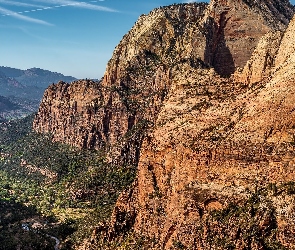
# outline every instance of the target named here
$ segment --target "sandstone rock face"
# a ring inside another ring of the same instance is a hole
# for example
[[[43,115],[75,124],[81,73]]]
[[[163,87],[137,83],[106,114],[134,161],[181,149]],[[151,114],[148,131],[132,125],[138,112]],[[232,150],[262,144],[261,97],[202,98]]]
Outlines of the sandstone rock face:
[[[101,82],[80,81],[71,84],[59,83],[46,91],[34,124],[35,131],[53,133],[54,139],[87,148],[105,148],[111,151],[110,157],[113,162],[119,160],[129,164],[138,165],[138,176],[132,187],[121,195],[114,210],[109,233],[112,238],[131,229],[137,233],[158,241],[154,249],[184,248],[193,249],[274,249],[270,246],[294,248],[295,243],[290,234],[295,233],[292,188],[282,192],[272,196],[256,192],[259,187],[287,183],[294,181],[295,162],[294,139],[295,128],[294,103],[295,89],[294,20],[286,27],[295,9],[286,1],[213,0],[209,5],[203,4],[175,5],[154,10],[148,15],[141,16],[129,33],[123,37],[107,67],[106,74]]]
[[[280,46],[281,41],[283,34],[280,30],[275,32],[268,32],[265,36],[261,38],[249,61],[247,61],[246,65],[241,72],[235,72],[236,81],[244,82],[251,85],[258,83],[270,76],[272,73],[273,67],[275,66],[275,62],[278,50]]]
[[[210,4],[206,12],[206,22],[209,26],[207,38],[207,45],[205,61],[214,67],[217,72],[222,75],[229,75],[233,73],[237,67],[243,67],[248,60],[262,35],[274,30],[283,30],[293,15],[293,11],[288,1],[254,1],[220,0],[213,0]]]
[[[142,15],[128,34],[125,35],[120,43],[116,48],[112,57],[108,64],[104,78],[100,83],[81,81],[68,85],[61,83],[51,87],[46,91],[34,124],[34,129],[39,132],[52,133],[55,141],[61,141],[80,147],[97,149],[103,147],[112,148],[111,160],[120,159],[127,163],[138,164],[139,151],[145,130],[153,125],[163,101],[171,86],[172,70],[177,71],[176,65],[180,65],[188,63],[194,68],[214,67],[217,72],[222,75],[227,75],[234,72],[237,67],[243,67],[251,55],[259,40],[266,32],[283,29],[293,13],[291,5],[286,1],[280,3],[272,1],[262,4],[255,1],[250,4],[246,1],[212,1],[209,6],[205,4],[197,4],[177,5],[156,9],[148,15]]]
[[[276,57],[275,65],[278,71],[278,68],[288,67],[292,66],[293,59],[294,55],[295,43],[293,35],[295,30],[295,21],[293,20],[292,20],[289,25],[287,30],[284,34],[279,51]]]
[[[161,247],[169,249],[175,240],[180,241],[189,248],[193,248],[200,237],[200,228],[207,229],[202,223],[213,208],[225,207],[230,203],[247,197],[247,189],[253,190],[253,186],[269,183],[287,182],[294,180],[294,148],[293,144],[294,122],[293,106],[294,100],[294,81],[289,81],[294,77],[289,75],[277,82],[277,76],[259,90],[250,89],[236,82],[225,82],[217,76],[210,79],[209,72],[201,77],[200,72],[195,74],[197,78],[178,79],[175,83],[176,87],[168,99],[158,117],[155,129],[143,146],[139,165],[138,182],[138,202],[135,206],[138,210],[134,227],[139,232],[160,240]],[[208,245],[199,245],[197,249],[211,249]],[[203,87],[211,89],[200,94]],[[189,85],[187,79],[192,80]],[[213,86],[207,82],[214,82]],[[229,88],[227,94],[225,86]]]
[[[212,211],[225,208],[233,202],[238,204],[249,198],[248,190],[271,183],[289,183],[294,180],[294,120],[294,45],[292,36],[294,32],[294,19],[285,32],[279,31],[268,32],[260,40],[250,58],[241,72],[237,72],[229,79],[222,78],[211,69],[196,69],[184,64],[178,67],[176,75],[172,74],[171,87],[155,123],[154,129],[143,143],[136,186],[132,189],[135,194],[130,200],[124,198],[125,212],[135,216],[134,229],[139,233],[160,240],[155,249],[171,249],[177,241],[189,249],[225,249],[230,246],[239,249],[261,249],[265,243],[261,240],[247,242],[243,224],[233,216],[229,228],[210,218]],[[277,242],[282,248],[293,249],[295,242],[288,232],[294,232],[295,228],[291,223],[294,219],[293,196],[283,195],[279,197],[267,197],[267,201],[275,205],[270,210],[264,202],[265,210],[253,216],[259,225],[258,234],[267,235],[262,226],[265,223],[277,231]],[[227,244],[212,240],[212,235],[218,239],[217,235],[227,235]],[[119,200],[116,208],[124,208]],[[271,211],[277,214],[270,218]],[[119,212],[115,210],[113,217]]]
[[[54,135],[53,139],[56,141],[62,141],[71,145],[88,148],[102,147],[102,144],[106,135],[103,133],[104,127],[103,119],[98,118],[97,116],[103,117],[105,110],[101,109],[103,98],[100,83],[87,80],[80,80],[72,84],[68,84],[64,82],[60,82],[52,85],[45,91],[42,102],[39,107],[39,111],[34,121],[34,125],[37,132],[49,132]]]

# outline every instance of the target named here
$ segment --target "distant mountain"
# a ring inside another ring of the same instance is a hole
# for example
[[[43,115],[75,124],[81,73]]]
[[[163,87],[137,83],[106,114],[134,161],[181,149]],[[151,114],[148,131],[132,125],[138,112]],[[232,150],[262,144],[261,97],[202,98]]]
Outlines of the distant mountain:
[[[0,122],[4,121],[5,120],[18,110],[22,109],[20,108],[22,107],[13,102],[6,97],[2,96],[0,96]]]
[[[14,78],[11,77],[7,77],[4,73],[0,71],[0,95],[3,96],[8,97],[13,96],[22,98],[26,98],[30,99],[39,100],[41,99],[44,92],[45,88],[42,88],[34,86],[27,86],[23,85],[18,81]]]
[[[21,70],[19,69],[1,66],[0,67],[0,72],[1,72],[7,77],[15,80],[24,86],[31,86],[43,88],[47,88],[50,84],[55,83],[59,81],[71,82],[75,80],[78,80],[74,77],[70,76],[66,76],[60,73],[55,72],[51,72],[51,71],[38,68],[33,68],[25,70]]]
[[[23,75],[23,70],[19,69],[13,68],[8,67],[0,66],[0,71],[2,71],[6,76],[13,77],[13,78],[18,77],[22,75]]]
[[[15,103],[11,102],[8,98],[1,96],[0,97],[0,113],[6,111],[16,110],[17,109],[21,107]]]
[[[27,114],[37,111],[40,102],[42,97],[45,90],[50,84],[59,82],[60,81],[71,82],[77,79],[71,76],[64,76],[63,74],[49,71],[38,68],[33,68],[25,70],[18,69],[9,67],[0,66],[0,118],[8,119],[21,117]]]
[[[24,117],[34,112],[36,112],[39,106],[39,100],[32,100],[24,98],[18,97],[8,97],[0,96],[0,122],[7,120]]]

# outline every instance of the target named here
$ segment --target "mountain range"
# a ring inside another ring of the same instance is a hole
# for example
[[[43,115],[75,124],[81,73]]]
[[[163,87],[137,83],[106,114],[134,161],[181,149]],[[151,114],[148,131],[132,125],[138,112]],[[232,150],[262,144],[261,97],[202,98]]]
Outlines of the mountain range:
[[[123,237],[130,234],[150,240],[145,249],[294,249],[295,242],[288,232],[295,232],[292,188],[294,184],[294,73],[294,30],[294,7],[288,1],[268,0],[251,1],[243,0],[212,0],[209,4],[202,3],[180,4],[155,9],[150,14],[141,16],[115,49],[102,82],[80,81],[69,84],[62,82],[51,86],[46,90],[33,126],[36,132],[53,134],[53,140],[86,149],[105,150],[107,159],[113,164],[137,167],[137,176],[129,189],[121,193],[113,210],[112,216],[107,224],[102,224],[95,229],[86,249],[107,249],[103,242],[119,241]]]
[[[32,86],[37,87],[45,89],[46,88],[51,84],[53,83],[57,83],[59,81],[71,82],[77,79],[71,76],[66,76],[60,73],[55,72],[51,72],[51,71],[38,68],[33,68],[25,70],[15,69],[17,68],[6,67],[0,66],[1,77],[4,73],[4,75],[7,79],[8,80],[12,81],[11,83],[15,86],[27,86],[25,87]]]
[[[23,70],[18,69],[9,67],[0,66],[0,108],[0,116],[3,118],[14,118],[21,117],[37,110],[45,89],[51,84],[60,81],[66,81],[70,82],[76,80],[76,78],[69,76],[65,76],[59,73],[49,71],[38,68],[34,68]]]

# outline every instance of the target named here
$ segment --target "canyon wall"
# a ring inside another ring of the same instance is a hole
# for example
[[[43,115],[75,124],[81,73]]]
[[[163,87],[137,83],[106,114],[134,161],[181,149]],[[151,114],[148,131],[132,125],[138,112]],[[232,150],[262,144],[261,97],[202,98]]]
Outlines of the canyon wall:
[[[78,147],[99,149],[106,146],[114,155],[109,159],[122,159],[126,163],[137,164],[143,136],[147,128],[152,127],[163,102],[171,87],[172,74],[177,75],[177,66],[188,63],[194,68],[204,68],[213,67],[220,75],[227,75],[233,73],[236,68],[243,67],[251,55],[260,38],[266,33],[272,30],[282,30],[292,15],[292,7],[286,0],[280,3],[273,1],[260,8],[261,3],[250,4],[245,1],[213,1],[209,4],[200,4],[174,5],[153,10],[150,14],[141,16],[132,29],[123,38],[119,45],[115,48],[114,53],[108,64],[104,78],[99,82],[79,81],[70,85],[62,83],[49,87],[44,96],[34,123],[34,130],[39,132],[52,134],[54,140],[64,142]]]
[[[124,36],[108,64],[104,78],[100,82],[82,81],[69,84],[61,83],[52,86],[46,91],[34,124],[34,129],[39,132],[51,132],[55,140],[86,148],[105,149],[109,152],[110,161],[138,165],[137,179],[129,190],[121,194],[114,210],[107,234],[110,240],[131,230],[150,239],[156,239],[157,244],[148,249],[168,249],[182,246],[191,249],[268,249],[270,242],[276,242],[277,246],[294,249],[295,241],[290,235],[295,229],[292,223],[295,217],[292,192],[279,196],[258,195],[258,187],[294,182],[295,143],[294,88],[295,61],[294,56],[294,20],[288,25],[295,11],[288,1],[211,0],[210,4],[181,4],[156,9],[148,15],[142,15],[128,34]],[[219,214],[234,210],[232,217]],[[247,217],[238,218],[237,211]],[[236,210],[227,208],[235,203]],[[102,233],[97,229],[94,238]]]

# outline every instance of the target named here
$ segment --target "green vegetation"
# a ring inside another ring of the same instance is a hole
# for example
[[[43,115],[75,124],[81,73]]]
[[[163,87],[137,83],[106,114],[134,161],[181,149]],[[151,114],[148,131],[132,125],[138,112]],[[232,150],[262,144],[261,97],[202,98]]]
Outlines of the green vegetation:
[[[0,150],[11,145],[15,142],[16,142],[21,138],[28,134],[32,130],[32,126],[31,126],[33,118],[34,118],[34,114],[31,115],[21,120],[14,120],[0,123]]]
[[[264,188],[261,188],[250,195],[248,200],[241,204],[231,203],[228,206],[221,210],[213,210],[207,219],[206,224],[208,228],[207,241],[214,250],[217,246],[221,249],[235,249],[236,242],[238,241],[245,247],[242,249],[279,249],[281,250],[286,249],[277,238],[278,228],[276,216],[276,211],[274,206],[268,195],[268,189]],[[221,233],[216,233],[216,229],[218,229]]]
[[[132,230],[130,230],[122,237],[115,238],[117,239],[113,241],[106,241],[102,239],[98,239],[93,241],[90,247],[90,250],[98,250],[96,249],[111,250],[117,249],[126,250],[144,250],[157,249],[161,249],[156,240],[138,234]]]
[[[48,245],[48,238],[32,231],[26,232],[21,229],[21,220],[28,220],[36,215],[41,216],[43,221],[47,222],[46,226],[39,227],[43,234],[53,235],[66,242],[63,249],[71,249],[73,245],[81,243],[83,239],[90,236],[95,225],[109,218],[119,193],[131,184],[135,176],[135,169],[131,166],[115,166],[107,163],[103,152],[91,150],[81,150],[59,143],[52,143],[50,135],[42,135],[32,132],[31,126],[34,115],[32,115],[22,120],[16,120],[1,124],[0,143],[0,188],[0,204],[12,204],[15,208],[13,215],[15,228],[24,234],[33,236],[41,242]],[[29,211],[23,218],[15,217],[20,206]],[[27,244],[25,239],[21,237],[17,244]],[[0,237],[7,239],[7,235],[0,231]],[[5,226],[4,221],[0,220],[0,228]],[[12,248],[8,247],[4,249],[12,249],[15,241],[11,239]],[[34,249],[46,249],[46,247],[38,247]],[[5,230],[8,234],[12,232]]]
[[[80,244],[86,238],[90,238],[94,228],[98,225],[104,225],[109,219],[118,196],[120,192],[131,184],[135,177],[136,169],[132,166],[127,165],[117,166],[106,163],[104,151],[86,150],[81,150],[59,143],[52,143],[50,135],[42,135],[32,132],[31,126],[34,115],[21,120],[12,121],[1,124],[0,143],[0,241],[4,243],[0,246],[0,250],[18,249],[19,245],[23,249],[53,249],[55,242],[48,235],[54,236],[62,241],[62,249],[71,249]],[[272,199],[282,196],[295,196],[295,182],[279,183],[271,183],[265,187],[255,189],[244,202],[230,203],[221,210],[214,210],[202,217],[199,225],[195,225],[196,229],[204,243],[211,249],[235,249],[238,243],[244,246],[244,249],[252,249],[261,247],[265,249],[285,249],[278,239],[277,209]],[[97,236],[92,242],[91,249],[149,249],[153,247],[157,248],[158,244],[156,240],[146,238],[130,230],[125,232],[113,241],[106,241],[104,237]],[[172,249],[187,249],[186,242],[181,239],[174,239]],[[193,198],[197,202],[204,202],[207,198],[205,193],[195,192]],[[158,216],[165,216],[165,208],[159,205],[154,213]],[[155,185],[155,192],[150,195],[150,199],[164,197]],[[136,130],[125,136],[131,139],[136,135]],[[137,126],[139,130],[148,123],[145,121]],[[21,225],[27,225],[30,230],[24,230]]]
[[[44,233],[31,230],[29,231],[22,229],[22,224],[29,227],[29,223],[25,225],[25,222],[31,218],[35,218],[39,216],[35,208],[31,206],[25,206],[11,199],[7,200],[0,199],[0,243],[1,241],[0,250],[13,250],[18,249],[18,246],[26,246],[26,249],[37,249],[52,250],[54,245],[51,238],[47,236]],[[1,196],[4,196],[2,186]]]

